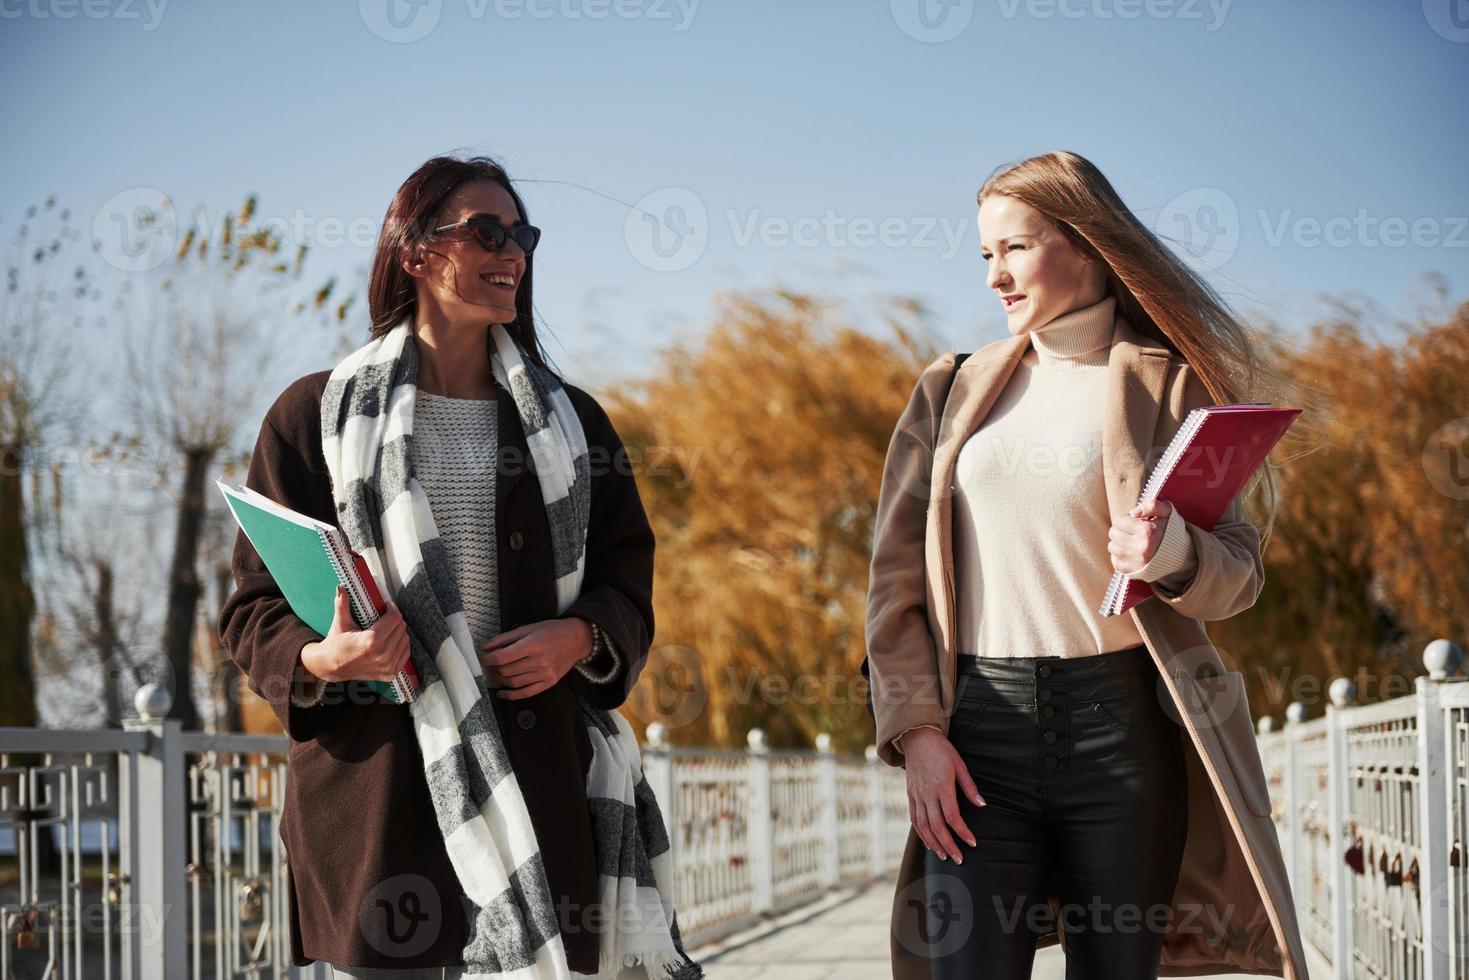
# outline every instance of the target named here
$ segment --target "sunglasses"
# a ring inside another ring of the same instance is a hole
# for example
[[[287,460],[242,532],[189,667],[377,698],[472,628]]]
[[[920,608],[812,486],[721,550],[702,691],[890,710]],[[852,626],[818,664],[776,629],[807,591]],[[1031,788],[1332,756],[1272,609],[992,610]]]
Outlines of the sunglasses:
[[[483,216],[476,216],[432,229],[434,234],[467,227],[485,251],[494,252],[501,250],[508,240],[513,240],[527,256],[533,252],[542,233],[539,228],[526,224],[521,224],[508,228],[494,218]]]

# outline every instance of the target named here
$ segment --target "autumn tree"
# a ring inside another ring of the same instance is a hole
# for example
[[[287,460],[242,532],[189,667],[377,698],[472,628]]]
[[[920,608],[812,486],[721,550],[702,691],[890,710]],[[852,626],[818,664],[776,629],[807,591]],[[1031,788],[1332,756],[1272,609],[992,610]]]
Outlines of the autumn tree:
[[[683,743],[741,744],[747,727],[764,727],[774,743],[807,746],[818,732],[830,731],[855,749],[870,739],[857,666],[864,652],[865,593],[874,515],[886,447],[920,369],[936,354],[921,328],[922,310],[913,303],[894,304],[874,330],[859,328],[840,308],[791,291],[770,296],[723,296],[712,329],[695,345],[665,350],[648,380],[612,391],[608,402],[637,467],[637,475],[656,533],[656,646],[631,711],[644,723],[677,716],[674,737]],[[696,698],[709,700],[695,718],[683,717],[667,700],[689,671],[698,671]]]
[[[208,477],[239,438],[242,426],[254,429],[253,414],[276,354],[305,322],[345,316],[346,306],[332,306],[333,281],[303,292],[304,243],[291,250],[277,229],[255,222],[256,199],[251,195],[240,208],[211,225],[201,216],[180,236],[172,256],[137,282],[127,354],[126,402],[133,440],[155,448],[174,481],[169,489],[175,517],[161,643],[174,683],[171,717],[181,718],[185,728],[199,728],[200,718],[193,696],[192,652],[203,585],[197,568],[208,515]]]
[[[1274,455],[1281,460],[1282,490],[1274,539],[1265,551],[1266,587],[1255,607],[1210,629],[1251,674],[1256,713],[1281,714],[1291,700],[1303,701],[1312,716],[1323,713],[1330,680],[1341,675],[1355,678],[1360,700],[1371,702],[1409,693],[1425,644],[1438,637],[1461,640],[1469,630],[1469,548],[1469,385],[1469,304],[1436,316],[1395,323],[1375,309],[1340,298],[1299,343],[1276,345],[1273,355],[1299,385],[1285,395],[1284,404],[1311,404],[1315,427],[1288,432]]]
[[[0,297],[0,674],[6,678],[0,704],[0,726],[33,726],[39,722],[32,657],[33,626],[38,604],[33,584],[34,546],[54,552],[60,538],[65,450],[75,444],[85,415],[83,373],[70,356],[71,345],[82,338],[87,312],[96,296],[78,245],[79,237],[69,213],[53,196],[27,209],[9,243],[4,292]]]

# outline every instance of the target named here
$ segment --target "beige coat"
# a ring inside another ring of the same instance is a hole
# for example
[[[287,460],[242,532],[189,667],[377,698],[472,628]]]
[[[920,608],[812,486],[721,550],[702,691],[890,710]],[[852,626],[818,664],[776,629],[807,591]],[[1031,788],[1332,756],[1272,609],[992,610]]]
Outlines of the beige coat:
[[[1257,529],[1241,517],[1235,499],[1211,533],[1189,524],[1198,559],[1197,574],[1180,595],[1152,582],[1153,595],[1129,610],[1162,676],[1186,751],[1189,813],[1187,842],[1159,968],[1163,977],[1247,973],[1308,980],[1303,949],[1241,672],[1228,668],[1205,632],[1204,621],[1226,619],[1253,605],[1265,581]],[[900,767],[904,758],[892,739],[907,729],[928,724],[947,734],[956,683],[955,612],[951,513],[955,459],[965,439],[977,429],[1030,343],[1029,334],[999,340],[975,351],[953,375],[954,354],[943,355],[925,370],[898,425],[887,453],[877,513],[866,626],[879,758]],[[1199,376],[1182,358],[1135,330],[1119,315],[1114,323],[1103,423],[1103,475],[1111,514],[1125,514],[1136,502],[1147,475],[1190,410],[1213,402]],[[892,949],[894,978],[927,980],[929,972],[920,920],[924,845],[910,826],[893,906]],[[1040,938],[1041,948],[1063,941],[1057,929]]]

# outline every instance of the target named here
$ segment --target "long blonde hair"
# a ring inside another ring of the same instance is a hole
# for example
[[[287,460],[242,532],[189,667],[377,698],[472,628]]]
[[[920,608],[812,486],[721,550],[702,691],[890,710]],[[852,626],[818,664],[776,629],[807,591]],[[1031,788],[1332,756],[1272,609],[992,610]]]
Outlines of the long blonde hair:
[[[978,189],[977,202],[996,195],[1017,199],[1039,212],[1085,256],[1098,261],[1107,278],[1107,293],[1115,297],[1119,312],[1131,326],[1184,358],[1197,372],[1216,403],[1271,400],[1269,395],[1292,386],[1263,359],[1253,330],[1240,319],[1210,285],[1176,255],[1132,213],[1100,170],[1086,158],[1068,151],[1053,151],[997,168]],[[1266,521],[1262,549],[1272,530],[1278,501],[1272,463],[1267,462],[1240,494],[1243,507],[1251,491],[1261,490]]]

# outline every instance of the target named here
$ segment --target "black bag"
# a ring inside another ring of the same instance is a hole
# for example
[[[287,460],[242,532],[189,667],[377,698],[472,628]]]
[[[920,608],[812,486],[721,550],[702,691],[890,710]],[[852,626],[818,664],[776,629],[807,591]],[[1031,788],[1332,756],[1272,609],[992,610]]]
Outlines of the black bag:
[[[875,723],[875,711],[872,698],[869,657],[865,654],[859,669],[864,680],[865,698],[866,707],[869,715]],[[970,353],[956,354],[953,374],[956,375],[959,368]],[[951,374],[950,385],[951,391],[954,378]]]

